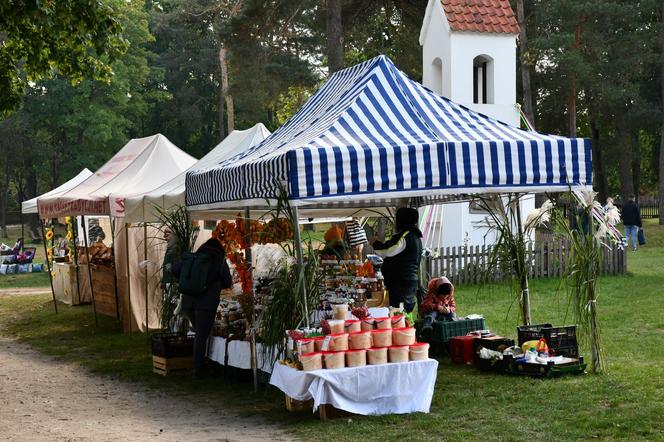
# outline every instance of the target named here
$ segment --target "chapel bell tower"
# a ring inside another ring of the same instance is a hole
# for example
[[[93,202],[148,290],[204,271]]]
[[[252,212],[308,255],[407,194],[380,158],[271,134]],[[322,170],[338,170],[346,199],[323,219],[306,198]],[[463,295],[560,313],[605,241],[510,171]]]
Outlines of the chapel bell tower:
[[[423,48],[423,85],[436,93],[484,114],[514,126],[519,126],[519,113],[516,106],[516,37],[519,31],[518,23],[508,0],[429,0],[419,39],[420,44]]]

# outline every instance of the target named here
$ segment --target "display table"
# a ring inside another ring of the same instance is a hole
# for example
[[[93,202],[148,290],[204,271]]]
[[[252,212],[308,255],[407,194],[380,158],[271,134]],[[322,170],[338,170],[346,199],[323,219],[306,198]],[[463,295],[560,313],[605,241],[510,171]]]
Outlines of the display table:
[[[251,369],[251,354],[250,343],[247,341],[233,340],[229,341],[223,337],[213,336],[208,340],[208,358],[220,364],[241,369]],[[257,368],[267,373],[271,373],[272,369],[271,364],[263,359],[263,347],[261,343],[256,343]]]
[[[434,391],[438,364],[437,360],[429,360],[408,362],[329,370],[325,369],[307,372],[297,370],[277,362],[272,373],[270,383],[278,388],[293,399],[303,401],[313,399],[313,412],[321,405],[327,404],[352,413],[366,415],[402,414],[416,412],[428,413]]]

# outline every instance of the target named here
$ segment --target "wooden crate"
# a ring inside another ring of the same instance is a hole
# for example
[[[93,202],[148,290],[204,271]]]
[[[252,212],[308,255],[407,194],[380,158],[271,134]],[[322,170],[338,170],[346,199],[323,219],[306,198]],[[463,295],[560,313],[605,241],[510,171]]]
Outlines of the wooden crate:
[[[160,375],[165,376],[172,372],[177,371],[189,369],[193,368],[193,360],[191,356],[185,357],[180,357],[166,358],[158,356],[153,356],[153,372]]]
[[[285,394],[285,403],[287,411],[295,413],[307,412],[311,413],[313,408],[313,399],[305,401],[296,400]]]
[[[118,312],[116,305],[115,288],[115,271],[114,267],[107,265],[93,265],[91,269],[94,293],[95,308],[98,313],[117,318]]]

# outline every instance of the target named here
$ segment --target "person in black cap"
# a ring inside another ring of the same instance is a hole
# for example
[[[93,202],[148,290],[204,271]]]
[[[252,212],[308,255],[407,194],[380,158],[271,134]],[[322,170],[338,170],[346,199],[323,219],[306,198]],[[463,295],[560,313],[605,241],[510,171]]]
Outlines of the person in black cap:
[[[417,209],[401,207],[397,210],[396,215],[395,231],[392,237],[385,242],[374,241],[372,245],[375,253],[383,258],[382,272],[389,295],[390,306],[398,307],[402,302],[407,313],[411,312],[415,305],[415,296],[418,285],[418,273],[422,252],[422,244],[421,240],[422,234],[417,225],[419,218]]]

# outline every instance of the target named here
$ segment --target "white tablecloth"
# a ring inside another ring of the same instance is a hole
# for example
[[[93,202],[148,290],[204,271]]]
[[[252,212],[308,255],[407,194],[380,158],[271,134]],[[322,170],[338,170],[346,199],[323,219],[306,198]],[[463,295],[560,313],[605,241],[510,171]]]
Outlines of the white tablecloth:
[[[208,358],[223,365],[226,365],[242,369],[251,369],[251,357],[250,342],[236,340],[228,341],[222,337],[214,336],[209,339],[208,354]],[[263,360],[263,345],[257,342],[257,357],[258,369],[267,373],[272,371],[270,364]],[[226,354],[228,357],[226,362]]]
[[[418,361],[329,370],[300,371],[276,362],[270,382],[289,396],[297,400],[314,400],[313,412],[322,404],[329,404],[335,407],[355,414],[368,415],[400,414],[416,412],[428,413],[434,391],[438,364],[436,360],[431,359],[423,361]]]

